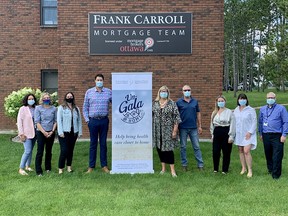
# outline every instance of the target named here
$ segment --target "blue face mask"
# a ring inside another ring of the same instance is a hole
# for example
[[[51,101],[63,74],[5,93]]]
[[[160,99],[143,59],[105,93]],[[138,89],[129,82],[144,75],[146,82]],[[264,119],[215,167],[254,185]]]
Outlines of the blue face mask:
[[[45,99],[47,100],[43,100],[43,104],[45,105],[49,105],[50,103],[50,99]]]
[[[184,96],[186,97],[190,97],[191,96],[191,92],[189,91],[184,91]]]
[[[238,101],[240,106],[245,106],[247,104],[247,100],[245,99],[239,99]]]
[[[168,93],[166,92],[160,92],[160,97],[163,98],[167,98],[168,97]]]
[[[103,81],[96,81],[96,87],[102,88],[103,86]]]
[[[270,98],[268,100],[267,98],[267,103],[268,105],[272,105],[277,101],[274,99]]]
[[[223,101],[224,102],[220,101],[222,102],[217,102],[218,107],[221,108],[225,107],[225,102]]]
[[[32,98],[32,100],[29,100],[27,101],[28,105],[32,106],[33,104],[34,106],[35,102]]]

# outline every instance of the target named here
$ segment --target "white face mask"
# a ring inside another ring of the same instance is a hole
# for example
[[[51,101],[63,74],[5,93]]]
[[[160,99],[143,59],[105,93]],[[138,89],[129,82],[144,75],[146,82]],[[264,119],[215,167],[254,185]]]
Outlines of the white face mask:
[[[239,99],[238,102],[240,106],[245,106],[247,104],[247,100],[245,99]]]
[[[190,97],[191,95],[191,91],[184,91],[184,96],[186,97]]]
[[[103,86],[103,81],[96,81],[96,87],[102,88]]]
[[[166,92],[160,92],[160,97],[163,98],[167,98],[168,97],[168,93]]]
[[[221,108],[225,107],[225,102],[224,101],[220,101],[218,102],[217,103],[218,107]]]
[[[30,100],[27,101],[28,105],[32,106],[32,105],[36,104],[35,103],[34,99]]]
[[[266,102],[267,102],[268,105],[272,105],[277,101],[275,99],[269,98],[268,98]]]

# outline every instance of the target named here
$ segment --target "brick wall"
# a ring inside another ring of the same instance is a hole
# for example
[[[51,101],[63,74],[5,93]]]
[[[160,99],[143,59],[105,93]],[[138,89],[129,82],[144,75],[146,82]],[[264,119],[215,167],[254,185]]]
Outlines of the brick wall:
[[[0,51],[0,69],[1,75],[0,100],[0,130],[11,129],[16,129],[14,122],[4,116],[3,102],[5,96],[12,91],[26,86],[41,88],[41,69],[58,69],[59,99],[61,100],[66,92],[72,90],[75,94],[77,104],[82,107],[85,91],[90,87],[95,85],[94,76],[101,71],[105,77],[104,86],[111,88],[111,72],[153,72],[153,99],[161,85],[167,85],[170,89],[173,100],[181,97],[181,89],[183,85],[188,84],[192,87],[192,95],[199,100],[203,121],[203,138],[209,138],[209,125],[211,112],[214,108],[214,98],[222,92],[223,42],[224,38],[223,33],[223,0],[192,0],[170,1],[163,0],[151,1],[114,1],[110,0],[94,1],[90,0],[78,1],[58,1],[58,28],[40,28],[40,1],[20,1],[2,0],[0,10],[1,27],[0,36],[0,41],[3,45]],[[192,55],[154,56],[88,56],[88,12],[193,12],[192,28],[193,32]],[[88,136],[88,128],[84,125],[84,136]]]

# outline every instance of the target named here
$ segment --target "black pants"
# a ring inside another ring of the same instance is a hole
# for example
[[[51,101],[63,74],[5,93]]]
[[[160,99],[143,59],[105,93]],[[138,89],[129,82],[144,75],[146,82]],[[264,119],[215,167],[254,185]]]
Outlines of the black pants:
[[[78,133],[73,134],[75,133],[73,131],[69,132],[64,132],[64,138],[60,137],[58,137],[60,145],[60,152],[59,161],[58,165],[59,169],[63,169],[65,166],[65,160],[67,166],[71,166],[72,162],[74,149],[75,145],[78,135]]]
[[[230,158],[233,144],[229,144],[228,142],[229,134],[228,136],[229,128],[230,127],[215,127],[213,134],[213,157],[214,171],[218,171],[219,169],[219,164],[221,155],[221,151],[222,149],[223,157],[222,172],[228,172],[230,163]]]
[[[161,163],[174,164],[174,152],[172,151],[161,151],[158,147],[157,149],[158,155],[160,159]]]
[[[273,178],[277,179],[281,176],[282,166],[282,161],[284,153],[284,143],[280,143],[281,133],[263,133],[262,135],[264,146],[265,155],[266,159],[268,172],[271,173]]]
[[[42,166],[42,161],[44,149],[45,146],[45,170],[51,170],[52,151],[52,147],[54,142],[55,137],[55,133],[53,133],[51,137],[47,138],[44,136],[42,132],[38,131],[37,132],[37,142],[38,146],[37,147],[37,151],[35,163],[36,173],[38,175],[43,173]]]

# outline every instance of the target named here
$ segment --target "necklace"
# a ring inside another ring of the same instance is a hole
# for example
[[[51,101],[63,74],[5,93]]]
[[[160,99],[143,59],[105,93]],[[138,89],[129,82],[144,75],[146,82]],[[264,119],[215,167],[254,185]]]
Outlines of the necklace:
[[[162,102],[159,100],[160,105],[163,106],[167,103],[167,100],[166,100],[163,102]]]

